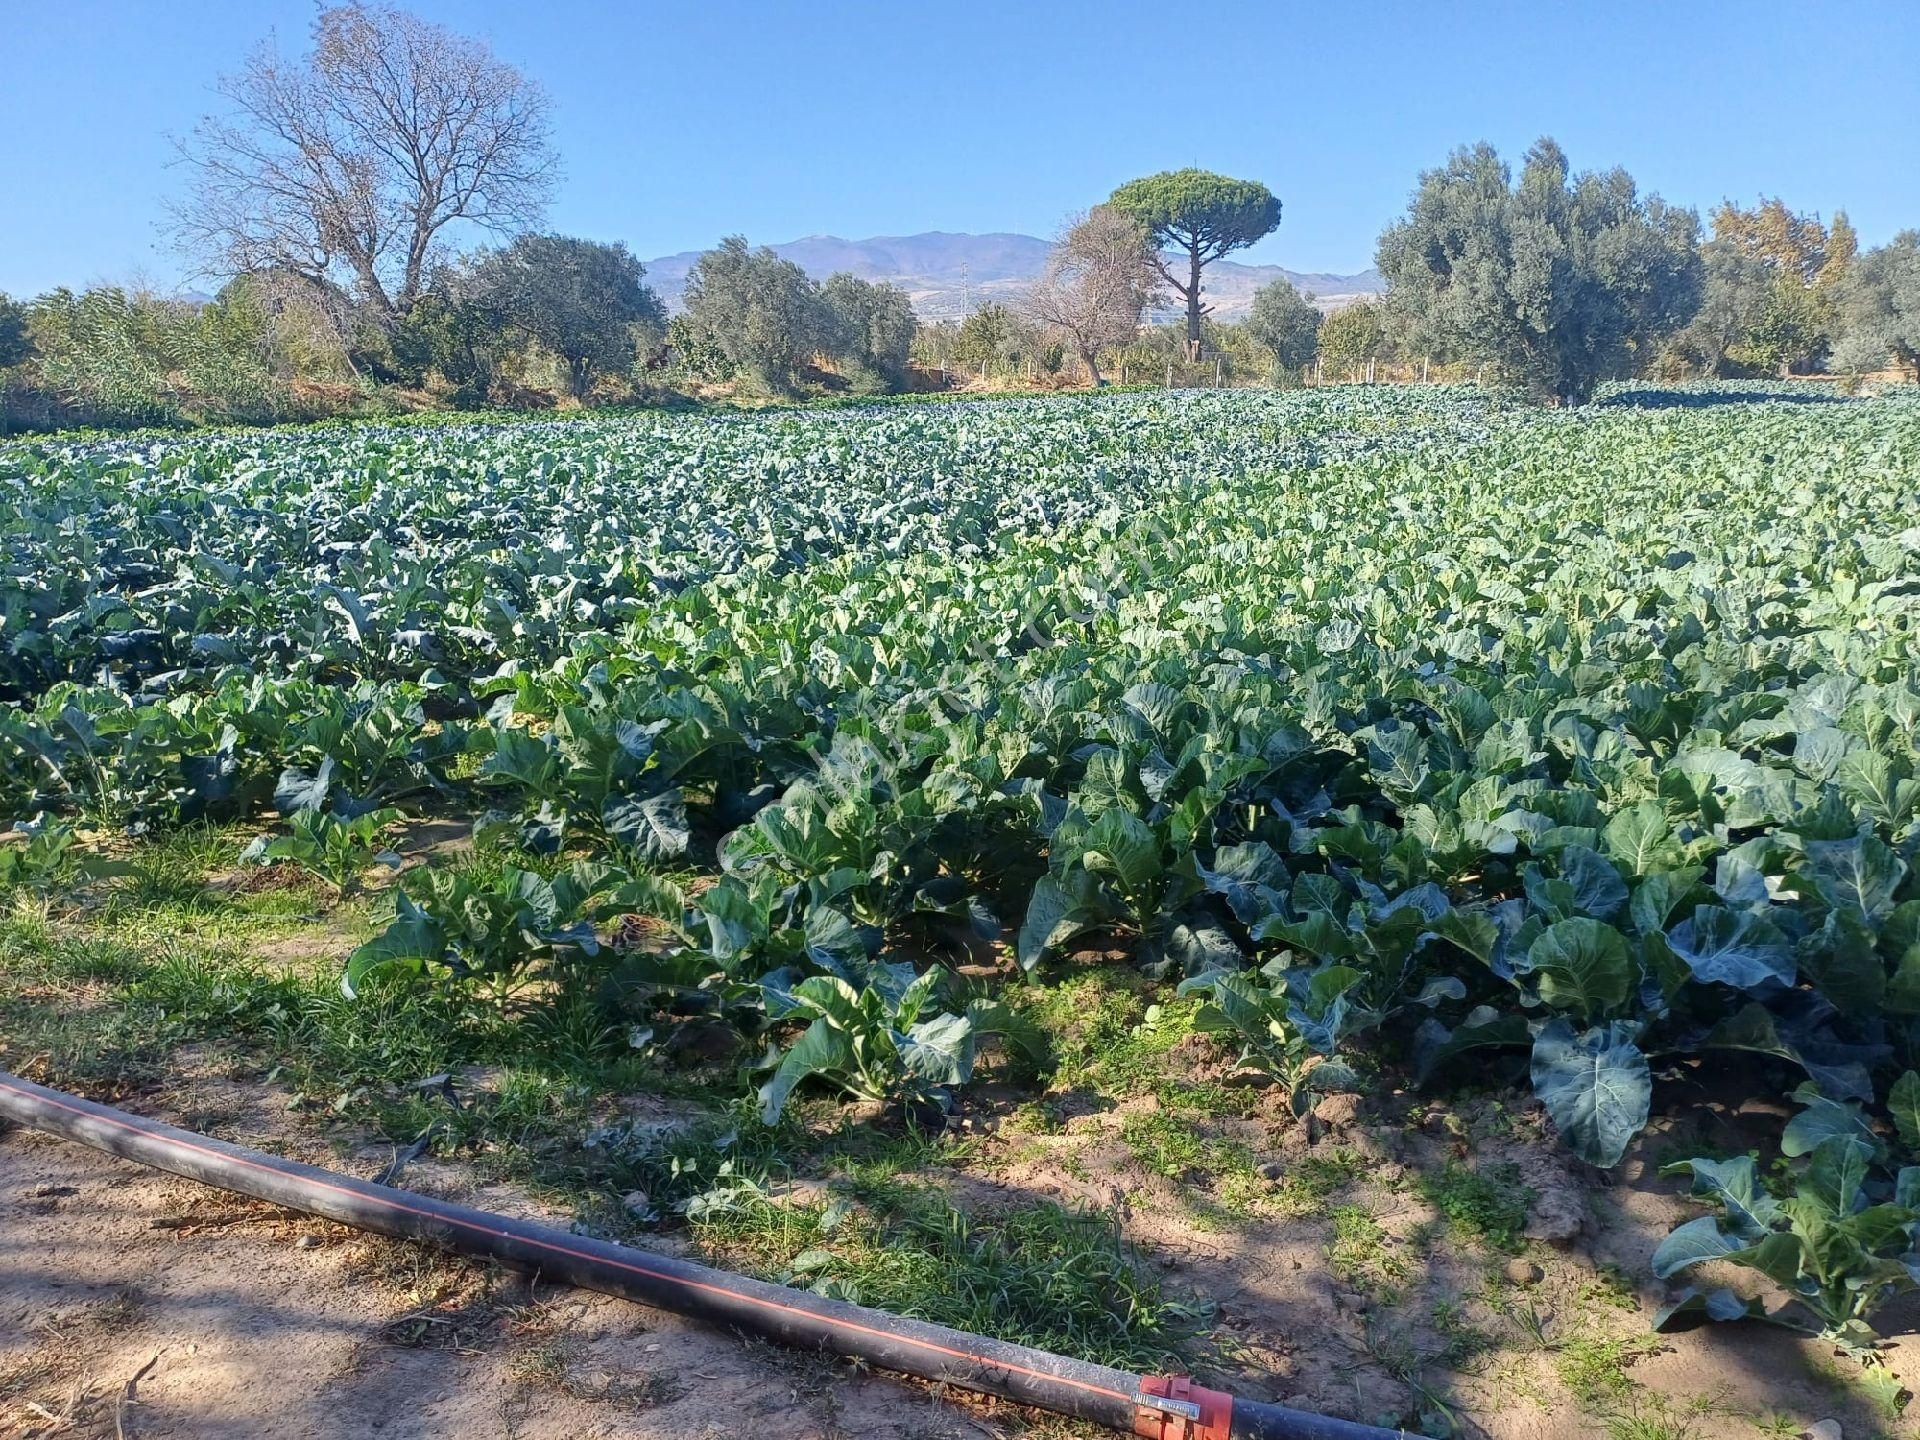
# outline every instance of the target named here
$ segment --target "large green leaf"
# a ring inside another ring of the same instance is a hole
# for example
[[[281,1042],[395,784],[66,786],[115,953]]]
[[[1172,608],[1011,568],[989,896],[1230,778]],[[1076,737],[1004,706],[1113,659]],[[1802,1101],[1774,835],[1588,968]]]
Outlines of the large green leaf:
[[[1572,887],[1575,906],[1582,914],[1604,920],[1613,920],[1628,901],[1628,889],[1618,872],[1608,860],[1586,845],[1572,844],[1562,848],[1558,856],[1560,877]]]
[[[784,1054],[771,1077],[759,1089],[761,1122],[770,1125],[776,1123],[792,1090],[805,1079],[816,1074],[836,1075],[850,1070],[855,1062],[848,1034],[824,1016],[815,1020]]]
[[[908,1071],[930,1085],[943,1087],[963,1085],[971,1076],[974,1058],[975,1037],[971,1017],[964,1015],[943,1014],[913,1025],[900,1049],[901,1061]]]
[[[1757,1242],[1782,1218],[1781,1208],[1761,1179],[1755,1160],[1750,1156],[1739,1156],[1723,1161],[1700,1157],[1685,1163],[1693,1175],[1692,1193],[1697,1197],[1714,1199],[1723,1207],[1726,1228],[1736,1237],[1749,1244]]]
[[[1282,909],[1289,881],[1285,863],[1272,847],[1260,841],[1218,847],[1212,867],[1200,866],[1197,871],[1207,890],[1223,897],[1238,920],[1249,928]]]
[[[1681,862],[1684,853],[1674,839],[1663,809],[1657,801],[1646,800],[1618,812],[1608,823],[1602,833],[1606,851],[1636,876],[1675,869]]]
[[[658,794],[642,797],[616,796],[608,798],[602,813],[603,824],[611,837],[650,862],[663,863],[677,859],[687,852],[691,836],[682,791],[673,789]]]
[[[1804,1107],[1784,1127],[1780,1143],[1781,1153],[1791,1159],[1811,1154],[1825,1141],[1834,1137],[1852,1137],[1877,1148],[1870,1123],[1858,1107],[1826,1097],[1811,1085],[1805,1085],[1795,1092],[1795,1097]]]
[[[1423,1027],[1418,1053],[1419,1075],[1423,1079],[1455,1057],[1468,1051],[1486,1048],[1516,1049],[1531,1046],[1534,1037],[1532,1028],[1525,1016],[1516,1013],[1500,1014],[1492,1012],[1490,1007],[1482,1007],[1451,1032],[1442,1027],[1430,1032]]]
[[[1112,875],[1124,893],[1133,894],[1145,891],[1162,872],[1163,859],[1159,841],[1147,824],[1129,811],[1116,807],[1103,813],[1089,831],[1083,861],[1089,870]]]
[[[1827,903],[1871,925],[1887,919],[1895,908],[1895,895],[1908,870],[1905,861],[1874,836],[1854,836],[1846,839],[1811,841],[1806,846],[1808,874]]]
[[[1792,985],[1797,973],[1794,952],[1784,936],[1771,923],[1751,913],[1736,912],[1723,906],[1702,905],[1666,934],[1673,952],[1684,960],[1696,980],[1750,990],[1763,987]]]
[[[1730,1289],[1720,1288],[1705,1292],[1689,1286],[1656,1313],[1650,1327],[1657,1333],[1671,1333],[1703,1320],[1726,1322],[1744,1319],[1764,1320],[1769,1318],[1763,1302],[1758,1299],[1743,1298]]]
[[[1617,1164],[1631,1140],[1646,1124],[1651,1098],[1651,1076],[1645,1057],[1635,1044],[1631,1027],[1615,1022],[1577,1034],[1563,1018],[1547,1024],[1535,1039],[1531,1065],[1533,1086],[1564,1140],[1580,1158],[1603,1168]]]
[[[1876,947],[1893,964],[1884,995],[1887,1010],[1906,1016],[1920,1015],[1920,900],[1909,900],[1897,905],[1881,928]]]
[[[1560,921],[1544,931],[1528,950],[1529,965],[1537,976],[1542,999],[1557,1009],[1571,1010],[1585,1018],[1598,1017],[1625,1004],[1633,992],[1638,977],[1624,939],[1612,926],[1596,919],[1582,917]]]
[[[405,895],[397,896],[397,918],[379,935],[357,947],[347,958],[341,983],[342,993],[353,999],[371,975],[397,966],[439,961],[446,953],[448,941],[444,929]]]
[[[1634,887],[1629,909],[1633,927],[1641,934],[1664,934],[1673,915],[1684,905],[1690,896],[1698,893],[1698,883],[1704,872],[1695,865],[1645,876]]]
[[[1812,1152],[1805,1178],[1797,1193],[1813,1198],[1835,1217],[1850,1216],[1865,1206],[1864,1189],[1876,1150],[1869,1142],[1853,1135],[1832,1135],[1820,1141]]]
[[[1715,1216],[1702,1216],[1681,1225],[1669,1233],[1656,1248],[1651,1260],[1651,1270],[1657,1278],[1665,1279],[1693,1265],[1726,1258],[1747,1249],[1747,1243],[1724,1232]]]
[[[1903,1145],[1910,1154],[1920,1153],[1920,1074],[1908,1069],[1897,1079],[1889,1091],[1888,1108]]]
[[[1077,870],[1064,877],[1045,876],[1035,885],[1017,941],[1016,954],[1021,969],[1030,972],[1049,954],[1079,936],[1102,925],[1112,917],[1101,896],[1097,880],[1088,872]]]
[[[297,767],[289,767],[282,772],[276,784],[274,794],[275,808],[286,816],[325,808],[334,787],[335,762],[331,756],[322,759],[314,771],[308,772]]]

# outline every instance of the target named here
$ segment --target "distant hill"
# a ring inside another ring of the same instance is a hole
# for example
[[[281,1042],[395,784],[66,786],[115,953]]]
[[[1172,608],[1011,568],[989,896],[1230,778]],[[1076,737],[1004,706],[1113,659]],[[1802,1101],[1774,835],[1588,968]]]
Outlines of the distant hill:
[[[842,270],[866,279],[889,281],[907,290],[920,317],[929,320],[961,317],[989,300],[1011,303],[1042,273],[1050,246],[1046,240],[1015,233],[976,234],[931,232],[916,235],[850,240],[832,236],[811,236],[770,247],[818,279]],[[1376,269],[1349,275],[1293,272],[1277,266],[1218,261],[1207,268],[1206,294],[1219,318],[1231,320],[1244,315],[1257,288],[1281,276],[1312,296],[1323,311],[1335,309],[1384,289]],[[649,282],[671,309],[678,309],[687,274],[700,252],[690,251],[646,261]]]

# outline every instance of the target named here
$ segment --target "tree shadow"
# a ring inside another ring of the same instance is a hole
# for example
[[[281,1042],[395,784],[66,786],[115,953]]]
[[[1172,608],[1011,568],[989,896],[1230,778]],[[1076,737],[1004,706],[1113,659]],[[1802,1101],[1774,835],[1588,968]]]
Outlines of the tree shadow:
[[[1702,409],[1733,405],[1782,404],[1851,404],[1852,397],[1826,391],[1778,388],[1674,389],[1646,387],[1612,393],[1594,402],[1600,407],[1650,409]]]

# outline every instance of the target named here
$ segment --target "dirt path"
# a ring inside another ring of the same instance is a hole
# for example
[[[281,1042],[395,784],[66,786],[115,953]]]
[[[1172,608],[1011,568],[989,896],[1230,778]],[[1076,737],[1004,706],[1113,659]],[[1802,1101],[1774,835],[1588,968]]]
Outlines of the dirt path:
[[[820,1356],[802,1355],[620,1301],[560,1288],[237,1198],[29,1131],[0,1129],[0,1437],[230,1440],[354,1435],[510,1440],[610,1437],[789,1440],[1097,1434],[1034,1413],[954,1398]],[[1131,1238],[1151,1246],[1179,1290],[1217,1303],[1216,1346],[1241,1393],[1359,1419],[1407,1413],[1407,1387],[1422,1384],[1459,1435],[1488,1440],[1742,1440],[1913,1435],[1827,1348],[1763,1327],[1714,1327],[1657,1340],[1646,1332],[1654,1296],[1631,1289],[1657,1239],[1688,1210],[1640,1148],[1611,1189],[1582,1188],[1559,1152],[1526,1137],[1476,1137],[1469,1148],[1534,1194],[1530,1225],[1553,1235],[1530,1245],[1521,1285],[1501,1280],[1502,1260],[1438,1239],[1415,1247],[1409,1234],[1434,1216],[1412,1197],[1380,1135],[1413,1167],[1434,1165],[1433,1138],[1354,1126],[1347,1141],[1368,1153],[1340,1209],[1372,1218],[1372,1266],[1424,1255],[1389,1285],[1341,1274],[1327,1243],[1329,1201],[1302,1214],[1215,1225],[1102,1131],[1010,1141],[992,1176],[946,1175],[969,1204],[1120,1202]],[[308,1161],[372,1175],[389,1152],[350,1148],[286,1106],[286,1097],[188,1065],[194,1077],[173,1087],[164,1118]],[[406,1172],[407,1187],[563,1226],[568,1218],[455,1162],[419,1161]],[[1890,1375],[1919,1373],[1916,1305],[1891,1313]]]
[[[531,1284],[524,1278],[279,1211],[28,1131],[0,1133],[0,1436],[116,1436],[205,1440],[363,1436],[510,1440],[659,1436],[799,1440],[833,1436],[974,1437],[1022,1432],[1020,1416],[945,1403],[919,1387],[740,1338],[611,1298]]]

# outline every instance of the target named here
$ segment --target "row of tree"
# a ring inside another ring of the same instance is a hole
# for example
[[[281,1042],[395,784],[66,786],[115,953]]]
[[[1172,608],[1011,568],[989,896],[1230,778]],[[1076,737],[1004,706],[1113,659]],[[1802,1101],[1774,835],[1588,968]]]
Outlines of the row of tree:
[[[907,386],[916,354],[927,367],[1146,377],[1287,379],[1310,365],[1352,376],[1388,354],[1468,367],[1552,401],[1581,400],[1607,377],[1920,367],[1920,234],[1862,254],[1844,214],[1827,224],[1770,199],[1751,209],[1721,206],[1703,243],[1695,213],[1640,194],[1624,170],[1576,174],[1552,140],[1537,143],[1516,177],[1489,146],[1464,149],[1421,179],[1408,211],[1378,242],[1386,298],[1326,318],[1284,282],[1263,288],[1242,324],[1221,324],[1204,298],[1207,267],[1273,232],[1282,204],[1264,185],[1188,168],[1131,181],[1062,229],[1044,274],[1015,308],[986,307],[959,326],[919,327],[903,290],[842,274],[817,283],[797,266],[734,236],[700,258],[687,281],[684,313],[671,319],[625,246],[539,232],[556,168],[545,93],[481,43],[399,10],[351,2],[319,11],[309,54],[289,59],[265,44],[219,86],[229,107],[181,145],[190,182],[173,216],[178,240],[224,283],[211,304],[106,289],[0,304],[0,425],[282,418],[407,399],[460,404],[642,399],[660,383],[724,383],[789,394],[816,383],[868,393]],[[1185,312],[1175,327],[1146,323],[1167,310]]]

